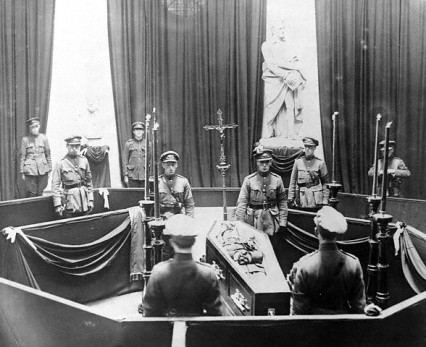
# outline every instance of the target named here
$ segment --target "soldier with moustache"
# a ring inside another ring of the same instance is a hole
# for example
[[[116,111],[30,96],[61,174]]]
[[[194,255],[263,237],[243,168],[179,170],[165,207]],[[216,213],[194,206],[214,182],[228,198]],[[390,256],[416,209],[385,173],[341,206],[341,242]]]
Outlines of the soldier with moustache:
[[[270,171],[272,160],[272,150],[263,148],[261,145],[254,149],[254,156],[257,166],[257,172],[251,174],[245,177],[240,192],[237,202],[236,215],[236,219],[245,222],[266,233],[267,235],[272,236],[277,233],[280,228],[284,230],[287,224],[287,213],[288,215],[286,194],[283,182],[280,176]]]
[[[48,174],[52,171],[51,152],[48,140],[45,134],[40,133],[40,118],[36,117],[27,120],[30,134],[22,138],[20,154],[20,171],[22,179],[24,180],[27,191],[27,197],[41,196],[48,183]]]
[[[305,137],[303,140],[305,151],[304,157],[295,160],[291,175],[289,189],[288,199],[290,204],[299,207],[310,209],[317,209],[324,205],[328,205],[329,191],[326,184],[329,183],[328,172],[325,162],[314,155],[315,150],[319,143],[316,139],[309,137]]]
[[[87,214],[94,208],[94,201],[92,180],[92,176],[89,164],[87,158],[80,154],[81,136],[73,135],[65,139],[68,153],[56,164],[52,174],[52,187],[54,208],[57,215],[65,218]]]

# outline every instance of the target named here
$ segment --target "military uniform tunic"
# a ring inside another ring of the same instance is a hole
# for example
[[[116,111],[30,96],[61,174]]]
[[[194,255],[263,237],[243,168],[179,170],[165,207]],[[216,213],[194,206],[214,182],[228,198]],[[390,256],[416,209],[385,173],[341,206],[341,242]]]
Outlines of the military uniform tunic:
[[[173,259],[155,265],[148,283],[143,303],[144,316],[198,316],[203,315],[216,316],[221,315],[221,306],[220,295],[217,277],[211,265],[193,260],[191,254],[176,253]]]
[[[290,201],[296,200],[299,205],[304,208],[313,208],[319,205],[327,205],[328,203],[329,191],[326,185],[329,181],[327,168],[324,161],[314,156],[311,159],[301,158],[295,160],[290,180],[288,199]]]
[[[401,196],[401,188],[402,178],[409,177],[411,173],[406,165],[403,160],[397,157],[392,157],[388,159],[388,170],[394,170],[394,172],[389,175],[388,179],[388,190],[387,194],[390,196],[399,197]],[[379,180],[378,179],[379,194],[381,194],[383,175],[384,160],[380,159],[378,162],[378,166]],[[374,165],[370,169],[368,173],[369,177],[374,175]]]
[[[141,180],[145,180],[145,165],[146,147],[145,140],[144,138],[139,141],[133,139],[129,139],[125,144],[125,145],[122,157],[123,171],[123,175],[129,177],[129,179],[143,181]]]
[[[335,242],[321,243],[318,251],[309,254],[301,258],[292,268],[290,281],[293,282],[293,306],[292,310],[293,314],[327,314],[350,313],[363,313],[363,309],[365,305],[365,299],[363,273],[360,263],[357,257],[339,250]]]
[[[74,212],[87,212],[87,203],[94,200],[93,193],[92,176],[89,164],[87,158],[78,154],[76,158],[71,158],[67,155],[56,164],[52,174],[52,182],[53,202],[55,207],[64,205],[66,210],[74,210]]]
[[[160,207],[160,211],[164,216],[164,213],[179,214],[183,212],[183,207],[185,210],[185,214],[191,217],[194,217],[194,206],[195,206],[191,188],[188,179],[176,173],[171,180],[164,175],[159,175],[159,186],[158,184]]]
[[[36,136],[31,135],[23,137],[21,144],[20,157],[20,172],[25,175],[25,183],[29,196],[41,196],[48,183],[48,173],[52,171],[51,154],[49,143],[46,135],[41,133]]]
[[[243,221],[268,234],[272,235],[277,232],[280,226],[286,226],[288,210],[285,189],[281,177],[274,173],[269,172],[264,176],[256,172],[246,177],[243,182],[237,202],[236,216],[237,220]]]
[[[52,170],[51,153],[49,143],[47,137],[41,133],[37,136],[29,136],[23,137],[21,144],[20,161],[20,172],[26,175],[37,176],[46,174]]]

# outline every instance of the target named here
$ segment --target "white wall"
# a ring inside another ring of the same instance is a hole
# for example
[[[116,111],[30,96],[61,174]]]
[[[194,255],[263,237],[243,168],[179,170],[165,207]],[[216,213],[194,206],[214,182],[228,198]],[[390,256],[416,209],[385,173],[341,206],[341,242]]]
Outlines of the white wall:
[[[111,179],[111,186],[116,187],[121,187],[121,182],[116,129],[109,58],[107,23],[107,2],[103,0],[56,0],[54,38],[52,81],[47,134],[52,150],[52,158],[53,162],[63,157],[66,152],[64,138],[71,134],[81,134],[84,129],[84,118],[88,118],[87,99],[99,99],[99,111],[96,121],[96,126],[102,136],[102,141],[111,147],[109,155]]]

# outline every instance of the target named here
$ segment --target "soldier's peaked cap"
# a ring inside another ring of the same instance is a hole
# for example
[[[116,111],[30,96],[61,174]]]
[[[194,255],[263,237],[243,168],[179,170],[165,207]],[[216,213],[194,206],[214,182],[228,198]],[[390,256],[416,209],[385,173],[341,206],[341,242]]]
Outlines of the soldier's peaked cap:
[[[180,158],[178,154],[174,151],[165,151],[167,152],[162,153],[160,157],[160,160],[163,162],[177,162]]]
[[[302,140],[302,143],[303,141],[304,145],[313,146],[317,146],[319,145],[319,141],[311,137],[304,137]]]
[[[137,121],[133,123],[132,124],[132,130],[137,129],[145,129],[145,123],[141,121]]]
[[[38,117],[35,117],[28,119],[26,122],[29,127],[34,126],[40,124],[40,118]]]
[[[332,233],[340,234],[344,234],[347,229],[347,222],[343,215],[335,209],[329,206],[323,206],[317,213],[314,219],[315,224],[328,231]]]
[[[254,148],[253,153],[254,158],[258,161],[268,161],[272,160],[272,153],[273,153],[272,149],[266,148],[265,149],[262,145],[258,145],[258,146]]]
[[[174,238],[193,238],[199,235],[196,225],[194,219],[186,215],[182,214],[172,215],[166,222],[165,225],[165,229],[166,233],[170,235]]]
[[[65,143],[66,141],[67,145],[80,145],[82,137],[78,135],[72,135],[65,138]]]

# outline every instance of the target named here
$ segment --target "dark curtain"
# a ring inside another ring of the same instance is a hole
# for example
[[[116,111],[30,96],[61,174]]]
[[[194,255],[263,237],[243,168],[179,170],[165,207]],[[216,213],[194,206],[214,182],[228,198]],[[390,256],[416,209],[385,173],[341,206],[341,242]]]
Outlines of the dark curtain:
[[[21,139],[26,133],[27,127],[25,121],[30,117],[41,117],[41,133],[46,129],[51,78],[51,67],[55,0],[0,0],[0,7],[0,146],[0,165],[1,169],[0,182],[0,200],[7,200],[24,196],[23,183],[20,179],[19,166],[19,154]]]
[[[332,149],[332,127],[331,114],[335,111],[340,112],[337,123],[336,176],[346,192],[371,194],[372,179],[367,179],[367,171],[373,165],[376,116],[379,112],[383,116],[380,128],[380,139],[384,139],[384,127],[388,121],[393,121],[389,136],[397,142],[396,154],[404,160],[413,175],[403,183],[404,196],[414,198],[426,198],[426,162],[423,155],[423,148],[425,144],[426,124],[424,120],[426,95],[426,4],[423,0],[397,1],[377,0],[322,0],[316,2],[316,10],[321,119],[326,161],[331,167]]]
[[[263,108],[263,84],[261,78],[261,43],[265,40],[266,20],[266,1],[250,0],[180,1],[136,0],[108,0],[108,20],[113,87],[119,141],[121,148],[131,135],[130,125],[134,121],[143,119],[155,106],[159,121],[159,154],[165,150],[176,150],[181,156],[179,172],[188,178],[193,186],[222,186],[221,176],[216,167],[219,161],[220,152],[218,131],[204,131],[203,125],[217,123],[217,110],[222,109],[225,123],[235,123],[239,126],[234,130],[226,130],[225,153],[231,166],[227,176],[227,186],[239,186],[250,170],[251,151],[256,140],[260,137]]]

